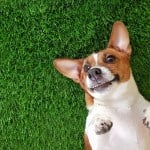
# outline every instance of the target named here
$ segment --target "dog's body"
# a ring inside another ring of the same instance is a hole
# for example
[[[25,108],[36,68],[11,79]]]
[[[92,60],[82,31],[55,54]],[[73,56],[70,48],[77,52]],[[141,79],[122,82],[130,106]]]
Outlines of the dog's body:
[[[149,150],[150,148],[150,130],[143,125],[142,120],[144,118],[144,114],[143,110],[149,106],[150,104],[146,101],[144,99],[138,92],[136,93],[131,102],[130,95],[133,92],[137,92],[132,90],[137,88],[132,77],[131,79],[128,83],[124,83],[129,85],[121,85],[124,86],[129,86],[127,91],[118,91],[118,102],[116,102],[115,99],[113,103],[111,98],[106,100],[111,101],[106,103],[102,101],[104,100],[95,100],[94,104],[89,112],[86,122],[86,127],[85,132],[89,139],[89,141],[93,150],[145,150]],[[109,124],[108,120],[112,120],[113,124],[109,132],[103,134],[99,134],[96,132],[99,132],[103,126],[104,123]],[[126,95],[124,97],[120,96],[120,92],[121,93]]]
[[[143,98],[140,94],[137,87],[133,77],[129,62],[131,53],[131,50],[128,33],[123,23],[119,22],[116,22],[113,27],[111,36],[109,41],[108,46],[105,50],[93,54],[84,59],[56,59],[54,62],[55,67],[64,75],[72,79],[76,82],[80,84],[85,91],[85,95],[87,107],[89,110],[88,116],[86,120],[85,135],[85,149],[88,150],[130,150],[150,150],[150,107],[150,103]]]

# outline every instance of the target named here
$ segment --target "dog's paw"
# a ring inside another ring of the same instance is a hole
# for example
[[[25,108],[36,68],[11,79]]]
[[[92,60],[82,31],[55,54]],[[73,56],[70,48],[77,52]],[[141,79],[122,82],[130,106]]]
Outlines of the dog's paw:
[[[146,127],[150,129],[150,107],[148,107],[148,108],[144,110],[144,114],[145,112],[144,116],[143,123]]]
[[[110,120],[105,120],[100,118],[96,118],[94,125],[95,129],[95,133],[98,135],[103,134],[109,131],[111,128],[113,124]]]

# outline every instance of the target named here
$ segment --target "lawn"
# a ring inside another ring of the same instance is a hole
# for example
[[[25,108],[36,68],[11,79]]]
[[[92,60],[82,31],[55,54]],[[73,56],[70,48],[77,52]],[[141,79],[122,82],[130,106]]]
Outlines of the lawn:
[[[120,20],[124,22],[129,30],[133,52],[131,62],[134,75],[141,93],[149,100],[150,100],[150,47],[150,5],[149,0],[125,0],[114,0],[110,1],[102,0],[0,0],[0,149],[21,150],[83,150],[83,136],[86,116],[87,112],[84,101],[84,93],[77,84],[61,75],[54,69],[53,64],[54,58],[61,57],[79,58],[84,57],[93,52],[105,48],[108,41],[112,25],[116,20]]]

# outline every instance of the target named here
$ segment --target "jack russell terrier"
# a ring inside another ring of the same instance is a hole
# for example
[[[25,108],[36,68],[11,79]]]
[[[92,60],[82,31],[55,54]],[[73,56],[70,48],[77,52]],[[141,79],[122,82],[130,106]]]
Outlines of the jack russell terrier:
[[[85,150],[150,150],[150,103],[144,99],[142,95],[139,92],[131,71],[130,63],[131,49],[128,31],[123,23],[119,21],[116,21],[113,26],[112,31],[109,42],[107,48],[97,53],[94,53],[84,59],[54,59],[54,65],[57,70],[65,76],[71,79],[80,84],[80,86],[84,89],[85,93],[85,98],[87,107],[89,111],[86,121],[84,141],[85,141]]]

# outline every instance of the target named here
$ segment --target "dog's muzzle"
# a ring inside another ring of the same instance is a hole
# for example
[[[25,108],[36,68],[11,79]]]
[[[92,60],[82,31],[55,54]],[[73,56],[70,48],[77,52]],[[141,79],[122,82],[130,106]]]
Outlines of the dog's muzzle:
[[[88,70],[88,74],[87,74],[90,81],[91,81],[90,90],[99,90],[97,89],[101,90],[104,89],[110,85],[112,84],[112,82],[120,80],[119,79],[119,75],[112,75],[115,77],[112,77],[109,79],[106,78],[102,70],[100,69],[102,68],[90,68],[92,69]]]

